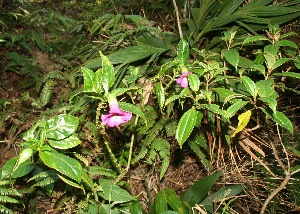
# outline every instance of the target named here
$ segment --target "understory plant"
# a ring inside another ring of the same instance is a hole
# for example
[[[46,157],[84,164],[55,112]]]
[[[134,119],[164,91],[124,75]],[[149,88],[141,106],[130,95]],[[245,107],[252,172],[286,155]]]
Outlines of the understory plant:
[[[286,187],[288,192],[297,200],[299,164],[290,162],[289,152],[299,156],[299,148],[291,144],[286,138],[295,136],[295,128],[286,110],[279,107],[279,102],[285,92],[299,93],[289,81],[297,82],[300,76],[296,69],[300,69],[299,47],[290,38],[298,35],[292,32],[283,33],[278,25],[299,16],[299,1],[272,2],[268,0],[244,1],[192,1],[180,41],[174,33],[164,32],[154,27],[152,22],[144,17],[136,15],[107,14],[92,21],[93,26],[85,32],[90,36],[110,37],[104,46],[87,44],[80,48],[87,36],[82,32],[86,23],[73,20],[49,10],[38,10],[23,18],[34,23],[38,19],[43,20],[39,23],[57,36],[66,30],[64,43],[49,34],[49,41],[45,40],[42,33],[35,31],[17,36],[13,33],[1,36],[2,47],[10,49],[7,69],[28,77],[24,88],[34,85],[37,98],[33,98],[27,90],[22,97],[35,110],[43,112],[23,136],[22,149],[17,157],[9,159],[0,170],[0,212],[12,213],[16,210],[37,211],[28,201],[32,195],[58,199],[50,205],[53,212],[84,213],[228,213],[239,195],[247,188],[247,184],[221,185],[215,182],[223,175],[216,163],[224,151],[232,161],[236,158],[233,151],[237,146],[259,163],[261,167],[253,167],[254,175],[258,171],[264,173],[264,177],[275,190],[269,192],[270,196],[265,199],[260,213],[264,213],[268,206],[276,207],[272,201],[277,194]],[[173,150],[178,150],[185,157],[186,152],[200,162],[208,175],[197,181],[179,196],[172,188],[158,190],[153,202],[149,194],[148,207],[143,207],[139,197],[131,194],[128,182],[130,170],[146,165],[147,173],[158,173],[160,182],[164,179],[173,160],[177,158]],[[64,63],[66,72],[54,70],[44,73],[31,58],[26,58],[12,50],[21,47],[31,50],[28,40],[31,36],[39,49],[51,53],[57,53],[61,44],[64,50],[71,44],[73,49],[53,58]],[[254,133],[267,133],[275,127],[280,140],[282,150],[278,152],[275,145],[270,142],[271,154],[280,165],[280,169],[273,169],[263,161],[268,160],[265,153],[251,138]],[[71,92],[61,95],[57,105],[51,104],[54,88],[62,82],[69,82]],[[0,108],[5,109],[11,103],[4,100]],[[71,59],[83,66],[72,68]],[[114,51],[106,55],[101,52],[98,58],[98,50]],[[259,36],[256,31],[266,28],[270,27]],[[129,20],[135,24],[132,29]],[[286,163],[279,158],[286,157]],[[288,183],[293,176],[295,181]],[[181,6],[187,4],[179,2]]]

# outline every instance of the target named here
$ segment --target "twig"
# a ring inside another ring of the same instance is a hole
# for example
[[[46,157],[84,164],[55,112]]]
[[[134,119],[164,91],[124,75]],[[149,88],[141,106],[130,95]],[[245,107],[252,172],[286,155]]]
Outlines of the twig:
[[[277,161],[285,173],[285,177],[283,181],[281,182],[280,186],[273,190],[273,191],[268,197],[265,201],[261,209],[260,214],[264,214],[266,210],[268,205],[273,198],[282,190],[284,189],[290,179],[292,174],[290,172],[290,162],[288,156],[288,154],[282,141],[282,137],[281,139],[279,128],[277,124],[277,130],[279,138],[287,159],[288,166],[286,167],[280,159],[275,146],[272,141],[270,142],[271,144],[272,149],[274,153],[274,156]],[[270,136],[270,133],[269,134]]]
[[[183,38],[183,35],[181,27],[179,14],[178,7],[176,3],[176,0],[173,0],[173,4],[175,9],[175,12],[177,20],[178,29],[180,37],[181,38]]]
[[[289,178],[290,180],[291,175],[289,172],[285,177],[285,178],[282,182],[279,187],[274,190],[268,197],[265,201],[261,209],[260,214],[264,214],[266,210],[268,205],[273,198],[283,189],[284,189],[287,184],[288,184]]]

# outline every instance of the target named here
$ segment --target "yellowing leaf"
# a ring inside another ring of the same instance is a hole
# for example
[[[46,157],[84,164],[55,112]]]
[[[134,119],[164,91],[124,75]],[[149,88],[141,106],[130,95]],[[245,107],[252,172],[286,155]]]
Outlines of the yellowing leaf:
[[[251,111],[249,110],[245,112],[238,117],[239,122],[238,125],[237,129],[236,129],[232,135],[233,138],[237,133],[242,131],[245,128],[249,121],[251,116]]]

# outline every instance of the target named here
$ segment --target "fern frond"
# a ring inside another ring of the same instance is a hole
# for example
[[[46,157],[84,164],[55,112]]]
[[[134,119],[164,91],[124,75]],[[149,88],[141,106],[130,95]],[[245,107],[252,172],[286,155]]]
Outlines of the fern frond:
[[[20,196],[21,198],[22,194],[20,194],[17,190],[9,188],[1,187],[0,188],[0,195],[5,196],[9,195],[12,196]]]
[[[14,214],[14,212],[10,209],[1,204],[0,205],[0,213],[7,214]]]
[[[47,186],[55,183],[56,179],[49,177],[46,178],[42,180],[43,181],[38,182],[31,186],[32,187],[37,187],[37,186],[41,187],[45,187]]]
[[[37,174],[30,178],[29,178],[27,182],[28,182],[39,179],[43,179],[49,177],[57,178],[55,171],[49,170],[51,171],[43,171]]]
[[[134,158],[133,163],[135,163],[146,156],[147,153],[149,148],[148,147],[156,138],[159,133],[164,127],[169,120],[170,122],[170,119],[168,118],[163,118],[154,124],[152,128],[149,130],[147,135],[142,144],[142,147],[138,155]]]
[[[208,160],[207,155],[200,149],[204,149],[206,153],[207,153],[209,149],[208,146],[207,141],[203,135],[202,134],[194,136],[194,139],[189,140],[188,143],[189,147],[194,151],[199,158],[203,165],[205,166],[206,170],[209,170],[210,165],[210,161]]]
[[[168,141],[164,139],[160,138],[157,138],[152,142],[151,147],[147,161],[148,164],[153,164],[153,162],[159,153],[160,159],[162,162],[160,175],[160,179],[162,179],[168,168],[170,161],[170,145]]]
[[[22,203],[18,200],[14,198],[7,196],[0,196],[0,202],[5,203],[13,203],[17,204],[18,202],[18,204]]]
[[[0,180],[0,186],[3,186],[10,183],[10,181],[8,180]],[[1,123],[1,119],[0,121]]]
[[[40,94],[40,98],[31,103],[32,106],[38,109],[40,109],[42,108],[50,102],[51,96],[53,92],[53,87],[56,83],[52,80],[50,80],[46,82]]]

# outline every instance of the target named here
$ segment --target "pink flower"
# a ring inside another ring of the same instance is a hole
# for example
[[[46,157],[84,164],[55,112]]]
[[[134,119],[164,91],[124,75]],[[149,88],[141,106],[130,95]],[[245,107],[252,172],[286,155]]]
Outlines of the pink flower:
[[[182,88],[186,88],[188,85],[188,81],[187,76],[192,73],[186,70],[184,70],[181,75],[176,81]]]
[[[121,110],[115,97],[111,95],[112,96],[108,96],[109,108],[110,106],[109,114],[104,115],[101,115],[101,119],[104,124],[110,127],[113,127],[118,126],[129,121],[132,117],[132,113],[125,112],[122,110]]]

